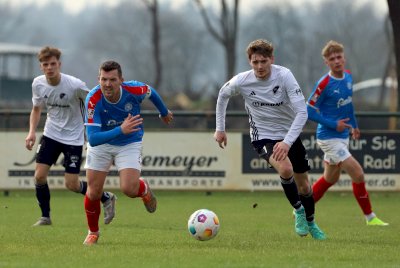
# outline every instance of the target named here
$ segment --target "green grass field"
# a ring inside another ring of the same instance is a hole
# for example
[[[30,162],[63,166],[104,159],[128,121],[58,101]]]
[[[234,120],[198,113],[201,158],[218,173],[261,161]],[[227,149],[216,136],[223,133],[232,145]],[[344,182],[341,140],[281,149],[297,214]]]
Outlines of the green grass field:
[[[328,235],[328,241],[315,241],[311,237],[301,238],[295,235],[291,209],[282,192],[217,192],[207,195],[203,192],[180,192],[156,191],[159,203],[158,210],[155,214],[147,214],[140,199],[131,200],[117,191],[117,215],[113,222],[106,226],[101,222],[101,235],[98,245],[88,247],[81,245],[87,233],[82,196],[66,191],[52,191],[52,215],[53,225],[44,227],[30,227],[40,215],[33,191],[12,191],[7,198],[1,191],[0,202],[0,267],[138,267],[400,267],[399,249],[400,233],[399,193],[370,193],[375,212],[384,220],[391,224],[387,227],[367,227],[360,210],[351,193],[329,192],[317,205],[317,222]],[[187,221],[192,212],[200,208],[209,208],[218,214],[222,226],[217,237],[212,240],[203,242],[192,239],[187,230]],[[253,209],[255,203],[259,204]]]

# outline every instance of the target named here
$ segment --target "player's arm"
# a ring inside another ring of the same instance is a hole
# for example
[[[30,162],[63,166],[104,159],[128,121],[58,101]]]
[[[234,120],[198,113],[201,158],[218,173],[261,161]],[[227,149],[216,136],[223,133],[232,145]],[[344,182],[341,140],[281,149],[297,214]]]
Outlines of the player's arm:
[[[160,113],[160,117],[163,122],[167,124],[170,124],[173,119],[173,113],[169,110],[167,108],[162,99],[155,89],[151,87],[149,87],[149,93],[148,91],[149,98],[156,107]]]
[[[132,116],[130,113],[127,118],[124,119],[123,123],[119,126],[107,131],[101,131],[101,127],[98,125],[86,125],[86,128],[88,140],[89,143],[92,147],[107,143],[121,135],[126,135],[140,130],[139,126],[143,123],[143,119],[138,115]]]
[[[29,132],[25,140],[25,145],[28,150],[32,150],[33,147],[36,141],[36,130],[40,120],[41,116],[41,110],[42,110],[41,106],[33,106],[32,110],[30,114],[29,127]]]
[[[225,125],[226,111],[229,101],[230,97],[238,94],[240,89],[236,86],[237,84],[237,77],[235,76],[229,81],[223,85],[219,92],[216,107],[216,130],[214,134],[214,139],[218,144],[220,148],[226,147],[227,143],[227,136],[225,130]]]

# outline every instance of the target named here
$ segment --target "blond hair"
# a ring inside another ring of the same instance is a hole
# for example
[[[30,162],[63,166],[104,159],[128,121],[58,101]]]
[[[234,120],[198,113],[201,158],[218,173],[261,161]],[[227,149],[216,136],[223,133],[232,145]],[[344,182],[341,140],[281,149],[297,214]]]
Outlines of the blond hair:
[[[328,57],[333,53],[340,53],[344,52],[344,48],[343,44],[340,43],[336,41],[332,40],[330,40],[324,47],[322,50],[321,55],[322,53],[323,58],[327,58]]]

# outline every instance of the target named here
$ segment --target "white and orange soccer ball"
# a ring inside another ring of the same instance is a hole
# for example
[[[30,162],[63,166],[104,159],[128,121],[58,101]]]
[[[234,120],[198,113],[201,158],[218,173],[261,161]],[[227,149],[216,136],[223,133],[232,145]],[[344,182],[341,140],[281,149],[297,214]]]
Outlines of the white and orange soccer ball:
[[[207,209],[201,209],[196,211],[189,217],[188,224],[188,229],[190,234],[196,239],[202,241],[210,240],[216,236],[218,232],[220,227],[220,223],[218,218],[216,214],[212,211]]]

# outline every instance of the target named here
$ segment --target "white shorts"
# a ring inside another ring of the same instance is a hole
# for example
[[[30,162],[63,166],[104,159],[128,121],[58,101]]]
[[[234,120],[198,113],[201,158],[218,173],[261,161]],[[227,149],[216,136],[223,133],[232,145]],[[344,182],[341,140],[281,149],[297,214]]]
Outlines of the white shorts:
[[[348,148],[349,146],[349,139],[342,139],[337,138],[333,139],[323,140],[317,139],[317,143],[324,153],[324,161],[328,163],[330,165],[336,165],[342,162],[348,158],[351,157],[351,153],[350,153]]]
[[[119,172],[121,169],[131,168],[136,169],[140,171],[141,169],[142,142],[136,142],[121,146],[117,146],[108,144],[104,144],[92,147],[87,143],[87,154],[86,158],[85,169],[89,169],[108,172],[112,164],[114,164]]]

